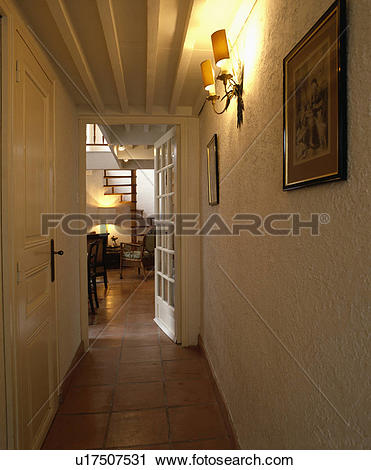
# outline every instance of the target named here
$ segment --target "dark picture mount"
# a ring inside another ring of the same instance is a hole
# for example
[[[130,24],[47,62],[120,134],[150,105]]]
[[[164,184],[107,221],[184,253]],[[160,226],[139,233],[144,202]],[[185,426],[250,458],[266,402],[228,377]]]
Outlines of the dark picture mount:
[[[284,59],[283,64],[284,90],[283,94],[284,116],[283,139],[283,190],[289,190],[320,183],[347,179],[347,110],[346,87],[346,32],[347,28],[345,0],[336,0],[320,19]]]
[[[219,204],[219,182],[218,159],[217,134],[214,134],[207,146],[207,166],[208,188],[208,203],[213,206]]]

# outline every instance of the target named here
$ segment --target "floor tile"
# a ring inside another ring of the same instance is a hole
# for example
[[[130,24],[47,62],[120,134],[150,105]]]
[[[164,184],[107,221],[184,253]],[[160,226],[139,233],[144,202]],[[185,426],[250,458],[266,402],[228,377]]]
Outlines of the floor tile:
[[[149,362],[158,361],[161,359],[160,350],[159,346],[134,347],[127,348],[124,344],[121,355],[121,362],[140,362],[151,361]]]
[[[92,344],[94,348],[99,348],[107,349],[116,347],[120,347],[122,343],[122,338],[108,337],[106,337],[98,336]]]
[[[71,386],[77,387],[78,386],[87,386],[96,385],[113,384],[115,381],[117,371],[116,370],[116,365],[105,365],[107,366],[91,367],[85,366],[79,367],[73,372]]]
[[[42,448],[47,449],[61,449],[65,450],[72,449],[98,449],[103,448],[104,440],[109,414],[86,414],[84,415],[57,415]]]
[[[171,450],[171,444],[167,443],[165,444],[161,444],[146,446],[133,447],[132,449],[145,450]]]
[[[131,324],[127,325],[127,327],[126,331],[129,333],[136,334],[151,334],[156,333],[158,332],[158,328],[154,322],[153,321],[153,325],[148,323],[143,325],[139,324]]]
[[[233,450],[234,448],[231,442],[228,438],[219,438],[215,439],[211,439],[195,441],[186,442],[178,443],[173,443],[171,447],[175,450]]]
[[[166,389],[167,401],[169,406],[180,406],[211,403],[217,401],[210,381],[202,379],[196,380],[174,381],[166,381]]]
[[[58,412],[45,442],[45,448],[58,448],[62,449],[77,448],[98,449],[104,447],[112,449],[226,449],[231,447],[231,442],[226,436],[230,435],[215,398],[212,379],[207,364],[199,350],[177,346],[154,324],[154,278],[142,284],[134,269],[125,269],[125,280],[120,281],[118,270],[109,271],[109,286],[106,291],[101,283],[98,287],[100,306],[95,315],[89,315],[89,339],[91,347],[72,373],[66,397]],[[172,442],[169,442],[169,426],[167,412],[170,418]]]
[[[159,343],[159,339],[158,334],[157,332],[149,334],[144,335],[142,334],[135,334],[127,332],[124,335],[123,345],[127,348],[128,347],[138,347],[152,345],[152,346],[160,344]]]
[[[122,383],[125,382],[149,382],[158,381],[162,380],[162,368],[160,362],[145,362],[143,363],[121,363],[119,367],[118,382]]]
[[[140,409],[161,407],[165,407],[165,396],[163,384],[162,382],[152,382],[148,383],[128,383],[117,386],[115,390],[113,409],[115,411],[120,411],[134,409]]]
[[[125,331],[125,326],[123,325],[109,325],[104,328],[99,336],[101,338],[111,338],[122,339],[123,335]]]
[[[148,324],[153,321],[154,313],[150,312],[152,313],[142,313],[128,314],[126,318],[125,323],[126,325],[135,324]]]
[[[161,344],[161,355],[163,360],[172,360],[193,359],[197,359],[202,358],[202,355],[199,349],[200,348],[190,347],[185,348],[175,344]]]
[[[200,360],[190,360],[168,361],[164,361],[163,364],[165,376],[165,380],[176,380],[180,381],[183,380],[198,379],[202,378],[207,380],[209,376],[206,364],[204,361],[199,359]]]
[[[81,387],[73,388],[71,386],[64,401],[59,408],[59,413],[78,413],[101,412],[107,412],[111,409],[113,397],[113,385],[105,385],[103,386]]]
[[[98,367],[100,366],[111,365],[118,362],[120,355],[120,347],[111,348],[107,349],[108,348],[95,348],[95,343],[90,345],[90,349],[84,355],[79,364],[79,365],[84,366],[94,366]]]
[[[225,437],[226,433],[225,427],[217,405],[215,404],[174,408],[169,408],[170,432],[172,442],[221,437]]]
[[[115,447],[129,447],[134,446],[149,445],[166,442],[168,439],[168,424],[165,409],[150,410],[132,411],[118,413],[112,413],[109,426],[106,445],[108,448]]]
[[[174,345],[174,343],[166,334],[161,331],[160,332],[160,342],[161,344],[165,344]]]

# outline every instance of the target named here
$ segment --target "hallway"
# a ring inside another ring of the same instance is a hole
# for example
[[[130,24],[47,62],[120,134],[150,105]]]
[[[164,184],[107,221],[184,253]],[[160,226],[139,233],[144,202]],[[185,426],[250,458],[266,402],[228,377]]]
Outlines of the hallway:
[[[43,449],[122,449],[231,449],[235,448],[224,409],[205,359],[197,348],[182,348],[172,343],[153,322],[154,310],[154,283],[152,275],[145,282],[138,278],[135,268],[127,268],[124,274],[124,280],[119,279],[118,271],[109,271],[109,287],[105,293],[103,284],[99,285],[100,308],[90,328],[90,349],[73,372],[67,392],[45,441]]]

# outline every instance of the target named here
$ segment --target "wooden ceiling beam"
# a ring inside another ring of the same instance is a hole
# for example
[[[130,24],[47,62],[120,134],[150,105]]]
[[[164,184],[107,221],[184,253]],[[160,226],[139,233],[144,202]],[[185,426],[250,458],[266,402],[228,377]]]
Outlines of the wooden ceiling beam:
[[[199,112],[200,112],[204,105],[207,97],[207,93],[203,87],[202,87],[197,95],[192,108],[192,113],[194,116],[198,116]]]
[[[169,108],[169,114],[175,114],[186,78],[194,47],[195,39],[191,37],[191,30],[190,26],[194,3],[194,0],[187,0],[188,2],[183,33],[177,67],[175,76]]]
[[[154,96],[156,73],[158,49],[159,13],[160,15],[160,0],[147,0],[147,60],[146,83],[146,112],[152,115],[153,100]]]
[[[129,108],[125,82],[124,68],[121,55],[116,22],[112,4],[112,0],[96,0],[99,14],[104,34],[115,82],[116,87],[120,103],[120,106],[123,113],[128,113]]]
[[[103,112],[104,108],[103,102],[86,57],[84,53],[76,32],[73,26],[65,4],[63,0],[47,0],[48,6],[67,47],[76,66],[82,80],[89,94],[89,98],[94,106],[99,112]]]

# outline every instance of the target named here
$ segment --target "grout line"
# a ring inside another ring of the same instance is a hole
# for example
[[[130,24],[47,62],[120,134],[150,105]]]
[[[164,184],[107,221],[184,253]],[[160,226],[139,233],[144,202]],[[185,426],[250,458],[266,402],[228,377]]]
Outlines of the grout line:
[[[167,409],[190,408],[198,406],[219,405],[216,396],[215,399],[201,402],[195,403],[176,405],[168,405],[166,402],[164,406],[160,406],[133,408],[128,408],[118,409],[114,410],[112,405],[109,410],[92,411],[70,412],[59,412],[58,415],[69,416],[82,416],[89,415],[110,414],[110,415],[130,412],[147,411],[154,410]],[[159,381],[155,382],[150,383],[161,383],[165,386],[165,382]],[[164,393],[166,394],[164,386]],[[121,383],[117,385],[122,385]],[[226,435],[229,437],[229,434]]]

